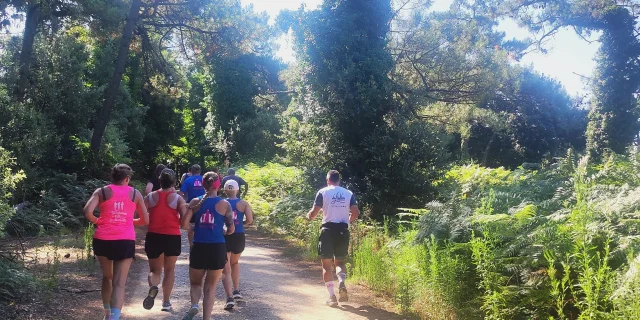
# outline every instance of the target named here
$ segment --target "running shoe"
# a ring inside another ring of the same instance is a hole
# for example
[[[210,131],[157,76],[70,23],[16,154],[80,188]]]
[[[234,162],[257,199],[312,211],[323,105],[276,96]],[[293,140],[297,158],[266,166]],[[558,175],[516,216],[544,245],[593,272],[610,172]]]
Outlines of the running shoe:
[[[168,312],[173,310],[172,307],[171,303],[169,302],[163,302],[162,308],[161,311],[166,311]]]
[[[197,315],[199,313],[199,309],[196,307],[191,307],[187,314],[184,316],[182,320],[192,320],[196,314]]]
[[[341,302],[347,302],[348,300],[348,293],[346,287],[340,287],[339,290],[339,297],[338,301]]]
[[[330,307],[337,307],[338,305],[338,301],[335,295],[332,295],[326,302],[326,304]]]
[[[148,310],[152,309],[154,305],[154,300],[157,295],[159,291],[159,290],[157,286],[153,286],[149,288],[148,296],[144,299],[143,303],[143,307]]]
[[[233,309],[235,305],[235,301],[233,297],[228,297],[223,309],[228,311]]]
[[[239,290],[234,290],[233,293],[233,298],[237,300],[243,300],[243,297]]]

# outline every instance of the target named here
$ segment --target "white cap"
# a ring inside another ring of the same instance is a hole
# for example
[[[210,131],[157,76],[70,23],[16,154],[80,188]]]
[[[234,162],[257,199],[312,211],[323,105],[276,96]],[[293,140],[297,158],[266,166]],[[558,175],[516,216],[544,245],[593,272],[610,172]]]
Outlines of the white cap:
[[[226,181],[224,186],[224,190],[239,190],[239,186],[237,182],[235,180],[231,180],[231,179],[227,181]]]

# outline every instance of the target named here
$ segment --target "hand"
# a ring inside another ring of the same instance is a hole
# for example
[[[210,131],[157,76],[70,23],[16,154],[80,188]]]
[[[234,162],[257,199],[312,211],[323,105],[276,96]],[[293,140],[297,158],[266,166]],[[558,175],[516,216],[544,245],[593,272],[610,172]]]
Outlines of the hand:
[[[93,223],[94,224],[97,226],[99,226],[103,224],[104,223],[103,218],[102,220],[99,216]]]

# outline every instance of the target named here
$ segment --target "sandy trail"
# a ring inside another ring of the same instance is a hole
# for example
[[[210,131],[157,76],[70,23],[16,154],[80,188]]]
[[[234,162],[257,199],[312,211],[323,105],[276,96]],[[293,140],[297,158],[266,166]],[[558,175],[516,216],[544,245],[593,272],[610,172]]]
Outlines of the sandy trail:
[[[356,286],[350,286],[350,302],[341,304],[340,308],[330,308],[324,305],[327,294],[324,286],[320,280],[320,265],[298,262],[287,258],[283,255],[281,245],[254,231],[249,230],[247,234],[247,246],[240,261],[241,265],[241,288],[245,301],[230,312],[222,309],[225,297],[221,281],[217,287],[217,296],[213,319],[318,319],[326,320],[353,319],[405,319],[405,317],[370,306],[374,298],[370,293]],[[127,282],[127,300],[123,310],[123,319],[181,319],[188,309],[189,301],[188,266],[188,245],[184,234],[182,252],[176,267],[176,282],[172,295],[173,312],[160,312],[162,291],[158,294],[154,308],[146,311],[142,306],[142,302],[148,290],[147,277],[148,267],[142,241],[138,244],[137,257]],[[194,319],[202,319],[201,313]]]

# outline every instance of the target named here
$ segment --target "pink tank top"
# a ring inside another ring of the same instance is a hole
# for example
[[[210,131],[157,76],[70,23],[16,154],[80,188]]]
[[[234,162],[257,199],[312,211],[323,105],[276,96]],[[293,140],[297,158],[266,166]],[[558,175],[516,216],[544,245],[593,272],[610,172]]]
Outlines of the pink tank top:
[[[134,188],[127,186],[118,186],[112,184],[108,186],[112,191],[113,195],[109,200],[105,201],[100,204],[100,215],[99,222],[95,231],[94,238],[102,240],[135,240],[136,238],[133,222],[136,205],[132,200],[128,193]]]

